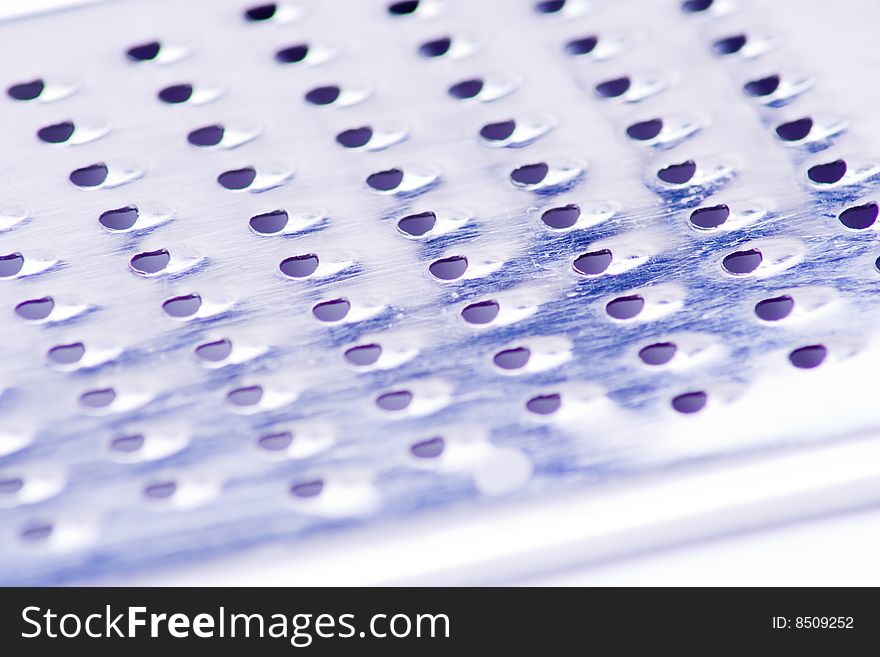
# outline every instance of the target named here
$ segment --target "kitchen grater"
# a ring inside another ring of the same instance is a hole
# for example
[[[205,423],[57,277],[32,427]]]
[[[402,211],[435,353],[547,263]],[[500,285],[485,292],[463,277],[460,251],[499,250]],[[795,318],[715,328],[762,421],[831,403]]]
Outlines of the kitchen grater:
[[[875,407],[870,383],[876,361],[877,202],[871,86],[855,84],[871,68],[865,4],[769,6],[743,0],[667,2],[491,1],[212,3],[119,0],[12,18],[3,23],[2,167],[0,171],[0,288],[3,340],[0,374],[0,581],[9,585],[162,579],[164,572],[193,573],[210,564],[247,563],[242,580],[301,581],[299,553],[313,582],[332,582],[341,560],[366,581],[480,581],[682,539],[871,503],[876,499]],[[462,540],[437,552],[438,527]],[[464,546],[471,560],[448,557]]]

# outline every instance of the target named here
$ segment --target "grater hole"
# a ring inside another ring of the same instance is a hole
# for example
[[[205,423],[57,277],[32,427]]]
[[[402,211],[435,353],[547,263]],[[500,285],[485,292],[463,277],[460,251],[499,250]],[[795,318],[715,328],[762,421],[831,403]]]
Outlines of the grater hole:
[[[543,223],[551,228],[559,230],[570,228],[575,224],[580,216],[580,207],[576,204],[570,204],[568,205],[549,209],[543,213],[541,218]]]
[[[351,129],[340,132],[336,137],[336,141],[345,148],[359,148],[364,146],[369,142],[373,135],[372,129],[367,126]]]
[[[631,139],[639,141],[647,141],[653,139],[659,135],[663,127],[662,119],[657,118],[635,123],[627,127],[626,132]]]
[[[399,2],[394,2],[388,6],[388,13],[394,16],[403,16],[410,15],[416,12],[420,4],[419,0],[406,0]]]
[[[788,295],[782,295],[780,296],[764,299],[756,303],[755,308],[755,314],[761,319],[768,322],[779,321],[787,317],[793,310],[795,303],[793,298]]]
[[[595,91],[599,96],[607,98],[613,98],[620,97],[628,91],[631,85],[631,81],[629,77],[625,76],[623,77],[608,80],[598,83],[595,87]]]
[[[540,183],[547,175],[549,171],[549,166],[545,163],[541,162],[522,166],[515,169],[511,172],[510,177],[515,184],[524,185],[535,185]]]
[[[194,130],[189,133],[187,138],[190,144],[201,147],[210,147],[218,145],[222,141],[225,132],[222,125],[210,125]]]
[[[491,141],[502,141],[508,139],[513,133],[516,128],[516,123],[512,120],[505,121],[487,124],[480,129],[480,136],[485,139]]]
[[[288,449],[293,442],[293,434],[289,431],[283,431],[261,435],[258,440],[257,443],[260,448],[271,452],[275,452]]]
[[[701,411],[705,406],[708,400],[707,394],[702,391],[695,391],[681,394],[673,398],[671,404],[674,410],[683,414],[692,414]]]
[[[684,162],[670,165],[659,170],[656,176],[661,180],[669,184],[685,184],[692,179],[696,171],[696,165],[694,161],[689,160]]]
[[[69,175],[69,180],[78,187],[83,188],[92,188],[97,187],[104,183],[108,174],[108,168],[106,164],[102,163],[97,163],[72,171]]]
[[[227,359],[232,351],[232,344],[230,340],[225,339],[218,340],[198,345],[195,350],[197,357],[203,361],[214,363],[221,362]]]
[[[73,135],[75,128],[74,124],[70,121],[66,121],[55,124],[49,125],[39,129],[37,133],[38,138],[45,143],[58,144],[66,142]]]
[[[137,62],[142,62],[154,60],[158,55],[162,45],[157,41],[153,41],[129,48],[126,52],[126,54],[129,60]]]
[[[514,370],[523,368],[529,361],[531,354],[530,350],[524,347],[514,347],[516,348],[506,349],[498,352],[494,355],[493,360],[494,364],[499,368],[503,370]]]
[[[288,225],[289,217],[287,212],[281,209],[253,216],[249,219],[249,225],[255,232],[265,235],[271,235],[282,231]]]
[[[99,223],[108,230],[119,231],[127,230],[133,227],[138,219],[139,213],[136,206],[130,204],[130,206],[109,210],[102,213],[98,219]]]
[[[420,237],[432,230],[436,223],[436,216],[434,212],[428,211],[405,216],[399,220],[397,226],[400,231],[405,234],[414,237]]]
[[[862,205],[850,207],[841,212],[839,216],[839,221],[848,228],[856,230],[862,230],[871,227],[875,222],[878,216],[878,203],[871,202]]]
[[[392,412],[405,410],[410,404],[413,398],[412,392],[405,390],[398,390],[382,394],[377,397],[375,402],[378,407],[383,410]]]
[[[45,83],[40,78],[35,80],[11,85],[7,90],[7,94],[13,99],[21,101],[28,101],[37,99],[43,92],[45,88]]]
[[[781,124],[776,127],[775,131],[779,138],[785,141],[798,141],[804,139],[810,132],[813,126],[813,120],[808,117],[803,118]]]
[[[584,275],[597,275],[603,273],[610,265],[612,261],[612,252],[608,249],[603,249],[595,251],[584,253],[574,260],[573,265],[574,272]]]
[[[131,434],[113,439],[110,445],[112,451],[124,453],[131,453],[139,451],[145,443],[145,437],[141,434]]]
[[[713,0],[685,0],[681,6],[683,11],[687,13],[700,13],[709,9],[713,5]]]
[[[610,317],[620,320],[626,320],[634,318],[641,312],[645,304],[644,298],[639,295],[628,295],[615,298],[607,303],[605,307],[606,312]]]
[[[305,278],[311,275],[317,270],[319,263],[318,256],[312,253],[294,256],[282,260],[279,266],[280,271],[286,276],[293,278]]]
[[[158,98],[162,101],[169,104],[181,104],[187,102],[192,97],[193,91],[193,85],[186,83],[168,86],[162,89],[158,92]]]
[[[535,4],[535,11],[538,13],[548,14],[559,13],[565,6],[567,0],[543,0]]]
[[[174,495],[177,489],[177,484],[173,481],[164,481],[150,484],[143,489],[143,495],[148,498],[157,500],[168,499]]]
[[[436,58],[441,57],[448,53],[452,44],[452,40],[449,36],[428,41],[420,45],[418,49],[419,54],[427,58]]]
[[[712,48],[714,52],[720,55],[729,55],[738,53],[743,48],[747,42],[747,38],[744,34],[740,34],[716,40],[712,45]]]
[[[598,43],[598,37],[594,36],[589,36],[572,40],[566,43],[564,49],[567,54],[574,56],[578,56],[591,53],[596,47]]]
[[[668,363],[674,356],[677,350],[677,346],[671,342],[659,342],[643,347],[638,353],[640,360],[647,365],[654,366],[659,366]]]
[[[52,362],[58,365],[71,365],[80,361],[85,352],[85,346],[80,342],[65,344],[54,346],[47,351],[47,358]]]
[[[247,189],[254,181],[256,177],[256,170],[251,166],[238,169],[226,171],[220,174],[217,178],[217,182],[223,187],[231,191],[237,191]]]
[[[176,318],[183,318],[190,317],[196,314],[200,308],[202,303],[201,297],[197,294],[189,294],[171,298],[163,302],[162,307],[164,312],[171,317]]]
[[[434,261],[429,266],[429,271],[435,278],[445,281],[451,281],[459,278],[466,272],[468,265],[467,257],[461,256],[453,256]]]
[[[295,497],[303,499],[307,499],[316,497],[321,494],[324,487],[324,482],[319,479],[295,484],[290,488],[290,493]]]
[[[461,312],[461,316],[467,323],[475,325],[484,325],[493,321],[497,316],[499,312],[500,306],[498,302],[494,300],[488,300],[467,305]]]
[[[54,529],[52,525],[48,523],[36,523],[28,526],[23,529],[20,534],[21,539],[27,542],[45,541],[50,537]]]
[[[827,348],[823,345],[817,344],[801,347],[792,351],[788,356],[789,360],[794,367],[801,369],[810,369],[820,366],[827,356]]]
[[[526,409],[531,413],[538,415],[550,415],[558,411],[562,402],[561,395],[557,393],[552,393],[537,396],[530,398],[526,403]]]
[[[437,458],[443,454],[445,447],[445,442],[442,437],[438,436],[429,439],[417,442],[410,446],[410,451],[414,457],[427,459],[430,458]]]
[[[744,90],[747,95],[755,97],[765,97],[774,93],[778,88],[781,80],[780,75],[773,75],[746,82],[744,86]]]
[[[343,320],[349,313],[352,304],[346,299],[340,298],[319,303],[313,306],[312,311],[314,317],[320,321],[325,322],[335,322]]]
[[[245,10],[244,15],[245,19],[252,22],[258,22],[270,20],[275,16],[278,8],[276,3],[269,3],[267,4],[254,6]]]
[[[480,94],[485,83],[480,79],[470,79],[456,83],[449,87],[448,92],[453,98],[464,100],[473,98]]]
[[[51,313],[55,305],[54,300],[50,297],[43,297],[43,298],[27,300],[18,304],[15,308],[16,314],[21,318],[28,321],[40,321],[46,319]]]
[[[832,162],[812,166],[808,170],[807,174],[809,179],[814,182],[820,184],[833,184],[841,180],[846,172],[847,168],[846,161],[839,159]]]
[[[305,94],[306,101],[314,105],[323,106],[332,104],[338,99],[342,91],[338,86],[332,85],[313,88]]]
[[[376,190],[385,192],[394,190],[399,186],[403,179],[403,171],[397,168],[387,170],[378,172],[369,175],[366,180],[368,186]]]
[[[10,478],[0,478],[0,495],[11,495],[20,491],[24,486],[24,480],[18,477],[14,477]]]
[[[757,249],[749,249],[741,251],[737,251],[725,256],[721,263],[725,271],[733,275],[746,275],[755,271],[760,265],[763,259],[761,251]]]
[[[344,353],[345,360],[350,364],[355,366],[364,367],[375,364],[381,355],[382,351],[381,346],[377,344],[366,344],[357,346],[347,349]]]
[[[257,405],[262,400],[264,392],[262,387],[258,385],[253,385],[232,389],[226,396],[228,402],[233,405],[239,407],[249,407]]]
[[[305,60],[309,53],[309,46],[306,44],[298,44],[293,46],[287,47],[280,50],[275,53],[275,58],[277,62],[284,64],[300,63]]]
[[[697,228],[706,229],[711,229],[716,228],[724,224],[729,217],[730,213],[729,207],[724,204],[715,206],[700,208],[693,211],[690,216],[690,223]]]
[[[163,270],[168,264],[170,260],[170,254],[168,250],[164,249],[142,252],[135,255],[130,259],[130,267],[136,273],[146,275],[155,274]]]
[[[101,388],[87,391],[80,396],[79,401],[81,406],[96,409],[109,407],[115,401],[117,394],[113,388]]]
[[[16,252],[1,256],[0,257],[0,278],[10,278],[17,275],[22,269],[24,265],[24,259],[23,254]]]

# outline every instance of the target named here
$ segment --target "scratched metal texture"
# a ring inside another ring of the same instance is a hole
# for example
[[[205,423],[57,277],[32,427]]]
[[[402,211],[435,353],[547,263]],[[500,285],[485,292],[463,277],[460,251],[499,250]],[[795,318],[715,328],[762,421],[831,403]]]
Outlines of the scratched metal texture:
[[[744,0],[615,2],[425,1],[389,11],[388,1],[290,2],[247,21],[243,0],[104,3],[0,24],[0,336],[0,583],[43,584],[136,572],[371,523],[393,523],[443,507],[461,509],[839,437],[879,424],[873,382],[880,359],[876,215],[876,92],[866,83],[880,56],[870,46],[875,3],[761,3]],[[544,225],[543,212],[571,204],[580,206],[579,223],[562,231]],[[793,303],[783,320],[763,321],[754,310],[760,300],[788,295]],[[115,233],[98,222],[103,212],[137,206],[135,226]],[[406,236],[397,225],[403,217],[431,211],[437,222],[423,237]],[[277,210],[289,214],[283,234],[259,235],[250,218]],[[808,170],[842,158],[847,174],[836,184],[810,182]],[[95,190],[73,185],[71,172],[103,162],[109,172]],[[440,259],[464,256],[468,267],[456,280],[438,280],[429,267]],[[642,298],[641,312],[628,320],[609,318],[608,302],[620,296]],[[541,163],[550,168],[540,184],[522,189],[510,177],[519,166]],[[711,230],[691,224],[694,209],[727,206],[728,220]],[[316,303],[346,298],[347,317],[329,325],[313,316]],[[302,279],[283,274],[285,258],[316,254],[319,268]],[[468,324],[461,311],[482,301],[496,301],[499,313],[486,325]],[[656,343],[677,345],[673,358],[660,366],[642,363],[640,349]],[[226,190],[217,177],[249,166],[257,172],[249,189]],[[370,174],[397,169],[405,174],[399,187],[382,194],[368,185]],[[813,122],[807,137],[786,143],[774,128],[809,116]],[[223,125],[223,140],[213,148],[188,143],[192,130]],[[628,125],[661,118],[662,132],[646,142],[627,136]],[[179,83],[194,86],[188,103],[164,103],[158,92]],[[339,86],[337,102],[320,107],[305,100],[310,89]],[[516,120],[512,135],[493,141],[480,137],[483,125]],[[595,86],[625,76],[631,81],[623,97],[601,97]],[[170,317],[167,301],[184,296],[200,307],[194,316]],[[483,79],[481,96],[455,99],[451,85]],[[686,172],[694,161],[694,176],[679,186],[662,183],[658,171]],[[528,361],[516,369],[498,367],[495,355],[510,349]],[[749,252],[739,267],[754,266],[758,268],[738,275],[725,270],[726,255]],[[742,34],[748,38],[738,51],[719,55],[718,40]],[[155,41],[159,54],[134,62],[127,50]],[[387,400],[405,408],[382,410],[376,398],[405,390]],[[365,127],[349,136],[359,148],[340,145],[338,133]],[[148,277],[137,274],[138,262],[163,267]]]

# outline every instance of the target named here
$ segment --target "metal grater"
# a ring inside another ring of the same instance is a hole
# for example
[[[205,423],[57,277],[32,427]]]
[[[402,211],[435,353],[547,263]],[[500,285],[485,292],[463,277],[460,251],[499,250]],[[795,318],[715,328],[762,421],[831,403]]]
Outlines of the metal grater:
[[[871,384],[878,361],[877,181],[875,91],[856,77],[874,70],[867,16],[877,8],[864,2],[771,4],[742,0],[591,2],[575,0],[212,2],[102,2],[0,23],[3,97],[0,109],[0,582],[9,585],[121,580],[234,559],[261,549],[289,555],[300,546],[344,545],[347,559],[357,561],[363,533],[387,555],[377,579],[397,577],[389,535],[409,526],[426,534],[461,517],[500,518],[523,537],[560,495],[600,501],[611,485],[642,491],[609,508],[602,521],[657,503],[634,524],[646,528],[661,520],[659,480],[667,482],[745,462],[761,464],[815,445],[844,446],[836,460],[814,457],[816,473],[835,462],[842,485],[877,476],[870,434],[880,418]],[[715,499],[720,481],[745,500],[752,491],[719,473],[672,505]],[[511,547],[502,531],[469,545],[487,563]],[[544,533],[575,531],[595,521],[571,509]],[[794,468],[793,490],[816,492],[823,483]],[[811,512],[813,502],[787,507],[773,522]],[[440,554],[415,558],[426,570],[443,568]],[[748,525],[742,513],[716,530]],[[838,506],[865,502],[863,489]],[[695,515],[715,518],[711,504]]]

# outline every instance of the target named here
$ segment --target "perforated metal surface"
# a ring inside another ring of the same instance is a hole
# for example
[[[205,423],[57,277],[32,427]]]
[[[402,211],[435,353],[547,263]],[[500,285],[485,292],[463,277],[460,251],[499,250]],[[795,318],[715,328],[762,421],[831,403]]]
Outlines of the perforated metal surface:
[[[829,55],[811,48],[820,3],[805,3],[797,17],[750,2],[401,2],[288,3],[271,10],[234,2],[111,2],[0,25],[5,97],[0,105],[0,327],[0,582],[45,583],[150,568],[370,522],[394,522],[437,507],[464,508],[755,451],[834,437],[876,425],[879,416],[869,383],[877,362],[876,176],[870,107],[843,79],[855,67],[871,68],[857,41]],[[841,20],[870,8],[850,2]]]

